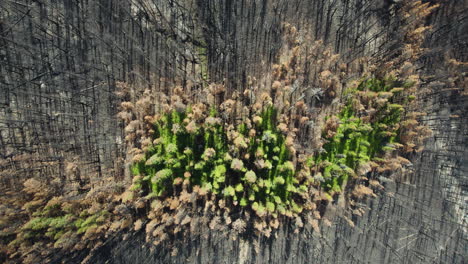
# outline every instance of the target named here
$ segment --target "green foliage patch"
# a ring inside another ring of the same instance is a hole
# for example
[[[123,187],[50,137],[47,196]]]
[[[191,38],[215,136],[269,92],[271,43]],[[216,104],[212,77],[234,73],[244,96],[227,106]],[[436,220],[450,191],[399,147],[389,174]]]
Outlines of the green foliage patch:
[[[153,144],[147,148],[145,159],[134,164],[131,169],[137,180],[134,189],[143,189],[144,193],[162,198],[176,196],[182,191],[182,186],[198,187],[243,207],[248,206],[261,216],[267,213],[291,215],[302,212],[311,185],[320,186],[330,194],[341,192],[344,185],[350,176],[356,176],[358,168],[372,161],[379,161],[382,154],[395,150],[398,143],[399,123],[405,108],[396,102],[401,100],[399,95],[409,84],[401,84],[390,78],[382,80],[373,78],[363,81],[357,88],[346,91],[347,103],[338,116],[329,117],[323,136],[325,143],[321,151],[303,161],[292,163],[295,159],[287,147],[286,134],[278,129],[277,111],[273,106],[265,107],[259,115],[235,125],[226,123],[215,110],[211,109],[208,117],[202,120],[193,119],[195,113],[190,107],[183,111],[172,111],[159,116],[154,124]],[[318,179],[309,175],[314,172],[323,174]]]
[[[143,176],[137,185],[146,191],[154,193],[158,196],[170,196],[175,195],[181,190],[178,186],[184,178],[192,186],[198,185],[205,190],[224,197],[243,206],[250,206],[261,214],[266,210],[271,213],[279,211],[300,210],[294,201],[296,194],[307,190],[307,186],[301,187],[300,182],[295,179],[295,168],[285,143],[285,136],[276,128],[277,118],[276,110],[272,107],[268,107],[260,115],[255,117],[253,127],[249,130],[246,123],[241,123],[228,129],[215,110],[211,110],[209,117],[203,122],[196,123],[188,118],[191,113],[191,108],[184,112],[173,111],[160,117],[155,126],[154,143],[146,154],[146,159],[133,165],[132,170],[135,175]]]
[[[101,211],[91,215],[88,214],[86,210],[81,214],[79,216],[59,210],[56,210],[54,214],[50,214],[51,208],[46,206],[44,209],[36,212],[34,217],[21,228],[22,232],[16,241],[12,241],[15,243],[22,239],[30,239],[34,240],[46,238],[56,241],[60,239],[66,232],[75,232],[79,234],[85,233],[90,227],[96,227],[100,224],[102,224],[109,215],[109,212],[105,211]]]
[[[348,179],[348,177],[356,174],[356,170],[359,166],[372,161],[380,161],[379,155],[395,150],[398,144],[399,126],[404,110],[403,106],[394,102],[398,100],[398,95],[404,88],[394,88],[399,83],[391,78],[382,80],[376,79],[371,79],[363,81],[355,90],[348,91],[349,98],[345,107],[337,117],[338,127],[334,136],[327,138],[327,135],[322,136],[329,141],[323,146],[324,151],[319,155],[316,156],[316,162],[324,162],[326,165],[323,170],[324,181],[323,186],[326,190],[337,192],[341,191],[342,186]],[[365,107],[358,110],[356,106],[363,103]]]

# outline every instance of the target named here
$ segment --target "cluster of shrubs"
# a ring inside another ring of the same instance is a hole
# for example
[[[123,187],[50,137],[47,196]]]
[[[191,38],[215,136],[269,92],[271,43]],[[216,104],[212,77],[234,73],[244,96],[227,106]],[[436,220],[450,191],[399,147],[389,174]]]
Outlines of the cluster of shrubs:
[[[412,86],[410,82],[404,83],[397,81],[393,77],[379,79],[373,78],[362,81],[357,87],[346,91],[347,100],[346,104],[339,114],[327,118],[322,137],[327,140],[319,154],[315,156],[314,160],[322,169],[320,176],[323,176],[323,187],[329,192],[340,192],[343,186],[350,176],[363,175],[373,168],[385,166],[394,150],[401,149],[404,145],[400,143],[401,121],[405,113],[405,107],[397,102],[406,104],[414,98],[403,95],[404,90]]]
[[[61,248],[67,250],[81,250],[85,248],[92,248],[101,244],[100,239],[106,234],[128,227],[132,222],[131,215],[120,202],[121,198],[119,194],[122,190],[122,186],[113,184],[102,187],[97,186],[88,192],[86,196],[82,196],[77,199],[69,198],[60,195],[53,186],[41,181],[31,178],[25,182],[22,192],[18,193],[17,199],[27,199],[22,201],[21,216],[29,218],[27,222],[19,223],[11,234],[3,238],[4,250],[13,258],[26,258],[21,262],[28,263],[40,263],[41,254],[48,254],[55,248]],[[9,216],[9,221],[13,220]]]
[[[197,104],[182,111],[173,110],[160,116],[154,120],[154,140],[143,158],[132,166],[133,174],[138,177],[134,187],[143,188],[146,192],[158,197],[164,197],[178,195],[184,186],[191,189],[196,186],[207,192],[222,196],[233,203],[242,207],[249,206],[261,216],[267,212],[272,214],[276,213],[292,215],[292,212],[301,213],[302,207],[296,202],[302,200],[301,195],[307,193],[309,184],[313,181],[312,177],[300,179],[296,176],[297,167],[294,163],[286,144],[292,144],[285,135],[277,126],[277,114],[274,106],[267,106],[248,122],[240,122],[236,124],[226,124],[214,108],[210,110],[205,104]]]
[[[152,138],[146,142],[144,154],[140,154],[132,166],[132,172],[135,177],[133,189],[144,193],[148,199],[163,199],[167,197],[177,197],[183,191],[190,192],[194,189],[203,194],[210,193],[242,210],[246,207],[254,211],[258,217],[285,215],[290,217],[299,215],[303,209],[311,209],[316,189],[322,189],[331,200],[334,194],[342,192],[349,178],[362,176],[376,168],[383,168],[391,162],[396,170],[395,164],[408,163],[406,159],[398,156],[395,150],[405,147],[399,141],[401,129],[400,123],[405,113],[404,105],[414,99],[403,92],[413,84],[401,82],[391,77],[380,79],[374,78],[363,80],[358,86],[345,90],[346,103],[340,113],[326,118],[322,134],[323,147],[307,155],[305,149],[298,147],[290,127],[271,102],[256,106],[248,107],[243,119],[228,118],[222,106],[234,100],[227,100],[219,109],[211,108],[206,104],[200,103],[178,109],[172,108],[150,119]]]
[[[18,243],[25,239],[38,240],[45,238],[55,241],[55,247],[68,241],[73,234],[84,234],[90,230],[94,231],[100,227],[104,223],[105,223],[110,214],[109,212],[104,210],[91,214],[86,210],[82,211],[77,215],[69,208],[62,209],[60,204],[54,203],[43,208],[43,210],[37,211],[33,214],[33,218],[23,226],[21,236],[13,243]]]

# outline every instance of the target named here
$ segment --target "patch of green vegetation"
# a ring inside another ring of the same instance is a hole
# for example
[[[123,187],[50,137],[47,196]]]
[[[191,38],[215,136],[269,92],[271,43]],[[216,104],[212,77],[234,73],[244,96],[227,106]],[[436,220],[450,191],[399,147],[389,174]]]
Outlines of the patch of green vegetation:
[[[356,176],[358,167],[368,162],[381,160],[382,154],[395,150],[398,140],[399,124],[405,108],[396,101],[404,89],[406,83],[400,83],[390,78],[382,80],[374,78],[363,81],[358,87],[344,92],[348,102],[338,115],[333,118],[335,125],[331,134],[324,133],[323,137],[327,142],[323,147],[323,151],[300,162],[295,164],[286,143],[285,135],[278,129],[277,112],[273,106],[266,107],[258,116],[251,117],[252,123],[240,122],[234,126],[225,124],[214,108],[204,120],[193,120],[194,113],[190,107],[183,111],[174,111],[161,115],[154,124],[154,141],[145,155],[144,160],[134,164],[131,169],[137,180],[133,188],[143,190],[146,194],[161,198],[176,196],[182,191],[182,183],[190,188],[196,186],[243,207],[248,206],[261,216],[267,213],[292,215],[301,212],[304,200],[311,184],[320,185],[330,195],[341,191],[350,176]],[[324,179],[316,180],[309,175],[318,164]]]
[[[53,205],[55,206],[48,206],[36,212],[34,217],[21,228],[21,235],[12,243],[19,243],[20,240],[28,239],[32,240],[45,239],[50,239],[56,241],[60,239],[66,232],[75,232],[78,234],[85,233],[89,228],[97,226],[105,221],[109,214],[107,211],[101,211],[95,214],[89,215],[86,212],[79,215],[68,214],[60,210],[60,206]],[[51,214],[51,209],[53,208],[54,212],[55,213]]]
[[[354,90],[349,93],[351,96],[344,108],[338,116],[339,121],[339,125],[335,135],[327,140],[329,141],[323,147],[325,151],[316,157],[316,162],[324,162],[323,176],[325,180],[323,186],[326,190],[334,192],[339,192],[349,176],[356,175],[355,171],[359,165],[371,161],[378,161],[382,160],[378,156],[386,152],[395,150],[394,144],[398,142],[399,126],[404,110],[404,106],[394,103],[395,95],[401,92],[403,88],[394,88],[397,83],[394,79],[370,79],[363,82]],[[366,96],[368,92],[373,92],[380,96],[382,102],[378,104],[371,101],[372,114],[362,113],[361,114],[356,111],[354,106],[358,97],[358,92],[363,92]],[[362,116],[368,116],[367,122],[363,120]]]
[[[294,197],[308,187],[301,187],[298,181],[294,179],[295,168],[285,143],[285,138],[281,132],[277,130],[277,113],[273,107],[268,107],[260,115],[253,119],[255,123],[251,129],[255,130],[255,135],[250,135],[245,123],[240,124],[230,131],[222,123],[215,110],[211,110],[210,116],[202,123],[190,124],[191,109],[184,112],[173,111],[162,116],[155,124],[155,143],[146,154],[146,159],[133,165],[132,170],[133,174],[143,176],[141,181],[137,183],[148,193],[152,192],[161,197],[176,195],[181,188],[175,185],[181,181],[175,180],[189,174],[187,178],[191,187],[197,185],[204,189],[234,202],[240,202],[241,206],[249,205],[262,214],[264,209],[271,213],[276,212],[282,207],[285,211],[296,210],[298,206],[293,201]],[[228,140],[228,133],[234,135]]]

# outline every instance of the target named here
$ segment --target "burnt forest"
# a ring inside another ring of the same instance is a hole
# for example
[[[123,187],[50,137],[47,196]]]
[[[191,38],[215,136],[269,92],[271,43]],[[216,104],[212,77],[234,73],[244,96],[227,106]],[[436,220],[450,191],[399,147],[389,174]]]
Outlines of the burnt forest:
[[[0,263],[104,264],[197,263],[281,264],[316,263],[417,263],[468,264],[468,0],[0,0]]]

